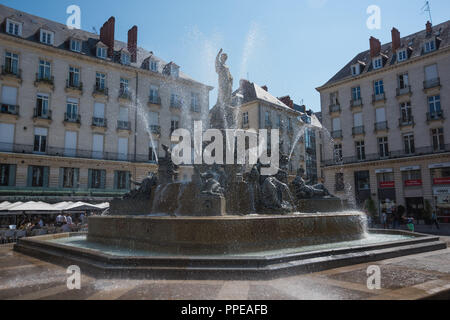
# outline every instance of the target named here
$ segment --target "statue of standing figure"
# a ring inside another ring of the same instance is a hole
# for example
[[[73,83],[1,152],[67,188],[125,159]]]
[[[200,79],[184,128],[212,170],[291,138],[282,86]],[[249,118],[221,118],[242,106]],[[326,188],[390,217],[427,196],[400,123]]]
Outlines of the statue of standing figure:
[[[216,58],[216,71],[219,77],[218,101],[217,104],[224,106],[231,106],[232,92],[233,82],[233,78],[230,71],[228,66],[226,64],[228,57],[227,53],[223,53],[223,49],[220,50]]]

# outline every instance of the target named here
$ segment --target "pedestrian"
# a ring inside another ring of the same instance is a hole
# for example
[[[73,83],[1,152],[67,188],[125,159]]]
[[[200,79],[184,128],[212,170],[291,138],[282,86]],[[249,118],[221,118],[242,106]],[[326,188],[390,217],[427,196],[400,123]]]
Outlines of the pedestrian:
[[[413,232],[415,231],[414,220],[412,217],[408,217],[407,220],[407,226],[409,230],[409,231]]]
[[[439,231],[440,229],[440,228],[437,215],[435,210],[434,212],[433,210],[432,219],[432,224],[431,228],[433,228],[433,223],[437,228]]]
[[[71,216],[71,214],[67,214],[66,217],[66,221],[67,225],[72,226],[73,222]]]
[[[382,220],[383,228],[386,229],[388,228],[387,219],[387,214],[385,210],[383,210],[382,216]]]

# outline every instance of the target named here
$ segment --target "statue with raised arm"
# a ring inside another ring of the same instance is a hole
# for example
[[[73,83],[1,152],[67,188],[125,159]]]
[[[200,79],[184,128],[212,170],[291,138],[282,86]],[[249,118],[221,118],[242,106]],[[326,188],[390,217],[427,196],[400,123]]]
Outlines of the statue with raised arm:
[[[226,64],[228,57],[227,53],[223,53],[223,49],[221,49],[218,54],[216,58],[216,71],[219,77],[218,100],[217,104],[224,106],[231,106],[232,91],[233,83],[233,78],[230,72],[229,68]]]

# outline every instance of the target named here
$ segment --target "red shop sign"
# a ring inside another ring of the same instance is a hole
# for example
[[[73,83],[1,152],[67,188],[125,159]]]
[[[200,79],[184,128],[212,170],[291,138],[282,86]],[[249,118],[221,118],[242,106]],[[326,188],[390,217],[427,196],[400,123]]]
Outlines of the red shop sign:
[[[446,184],[450,184],[450,177],[445,177],[447,178],[435,178],[433,181],[435,185]]]
[[[391,181],[387,182],[380,182],[380,188],[382,189],[391,188],[395,188],[395,183],[394,181]]]
[[[422,186],[422,180],[406,180],[405,182],[405,186],[409,187],[418,186]]]

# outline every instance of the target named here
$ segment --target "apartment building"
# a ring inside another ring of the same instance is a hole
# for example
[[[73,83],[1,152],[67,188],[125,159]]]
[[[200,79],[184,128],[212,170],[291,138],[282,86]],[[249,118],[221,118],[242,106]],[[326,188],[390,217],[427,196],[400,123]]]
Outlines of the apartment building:
[[[305,151],[315,152],[319,146],[316,142],[316,133],[315,129],[307,128],[305,124],[312,122],[311,117],[304,113],[294,109],[294,104],[288,95],[279,99],[269,93],[267,86],[261,87],[246,80],[241,80],[239,88],[233,93],[233,104],[239,107],[237,114],[237,118],[238,128],[259,130],[260,129],[280,129],[280,141],[283,145],[283,152],[291,156],[291,160],[289,164],[289,172],[291,180],[295,176],[299,168],[305,168],[307,163],[313,166],[318,160],[310,161],[310,154]],[[316,179],[318,174],[316,165],[316,171],[309,171],[311,178]]]
[[[360,53],[324,85],[318,88],[321,98],[323,126],[330,132],[330,138],[325,137],[323,171],[327,187],[341,197],[362,204],[370,197],[376,201],[380,210],[389,211],[394,205],[404,205],[410,214],[420,214],[426,200],[439,209],[442,216],[448,212],[450,189],[450,131],[449,126],[450,108],[450,21],[434,26],[428,21],[425,30],[402,38],[396,28],[391,29],[392,42],[382,45],[377,38],[370,38],[370,50]]]
[[[115,18],[111,17],[102,27],[99,35],[80,30],[70,30],[64,25],[0,5],[0,54],[1,64],[0,87],[0,197],[30,199],[36,196],[40,199],[68,197],[82,199],[103,199],[122,194],[131,188],[131,180],[139,181],[151,171],[156,173],[158,157],[165,156],[160,144],[172,145],[171,134],[177,128],[191,129],[195,120],[208,121],[210,87],[194,80],[180,70],[174,62],[166,62],[150,52],[137,46],[138,30],[136,26],[130,29],[127,43],[115,40]],[[179,179],[189,179],[193,168],[185,167],[180,169]]]

